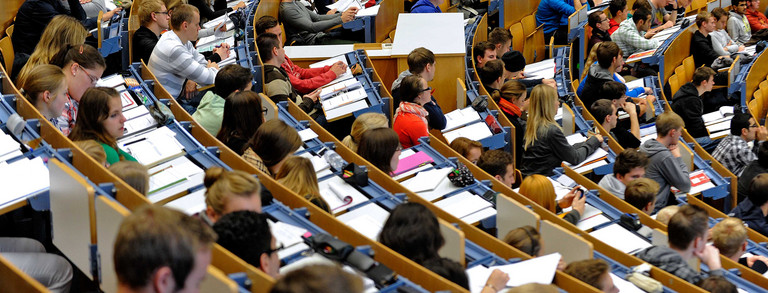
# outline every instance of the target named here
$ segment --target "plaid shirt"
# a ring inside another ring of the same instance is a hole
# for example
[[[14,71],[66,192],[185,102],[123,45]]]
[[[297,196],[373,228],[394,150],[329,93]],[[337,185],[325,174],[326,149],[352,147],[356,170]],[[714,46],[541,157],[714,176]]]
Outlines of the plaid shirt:
[[[643,32],[638,31],[636,25],[632,19],[627,19],[620,24],[618,29],[611,35],[611,39],[617,44],[622,51],[625,58],[635,53],[658,48],[660,45],[657,40],[650,39],[646,39]]]
[[[61,115],[54,121],[50,121],[67,137],[71,131],[74,127],[76,120],[79,104],[78,102],[74,100],[67,93],[67,101]]]
[[[726,137],[720,142],[715,150],[712,154],[715,159],[723,164],[727,168],[737,176],[740,176],[743,171],[748,164],[757,159],[756,152],[759,144],[755,143],[751,149],[745,140],[740,136],[733,135],[731,134]]]
[[[244,159],[251,164],[261,171],[268,175],[273,176],[272,175],[269,170],[264,164],[262,159],[251,149],[253,148],[248,147],[244,152],[242,156],[243,160]]]

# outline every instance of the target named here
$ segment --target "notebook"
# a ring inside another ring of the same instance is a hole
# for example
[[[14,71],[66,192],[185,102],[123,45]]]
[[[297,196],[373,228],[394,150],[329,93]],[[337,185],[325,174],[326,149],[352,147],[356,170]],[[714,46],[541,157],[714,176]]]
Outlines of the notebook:
[[[421,166],[425,166],[425,165],[433,163],[434,161],[429,155],[424,152],[418,152],[410,156],[400,159],[398,164],[398,168],[393,172],[394,175],[398,175]]]

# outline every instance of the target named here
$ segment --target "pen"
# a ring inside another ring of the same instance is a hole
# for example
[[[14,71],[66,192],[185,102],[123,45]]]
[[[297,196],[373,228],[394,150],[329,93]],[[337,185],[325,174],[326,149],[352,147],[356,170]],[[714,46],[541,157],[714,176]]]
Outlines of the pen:
[[[126,146],[140,142],[146,140],[146,137],[143,137],[139,139],[134,141],[129,142],[124,144],[124,146]]]

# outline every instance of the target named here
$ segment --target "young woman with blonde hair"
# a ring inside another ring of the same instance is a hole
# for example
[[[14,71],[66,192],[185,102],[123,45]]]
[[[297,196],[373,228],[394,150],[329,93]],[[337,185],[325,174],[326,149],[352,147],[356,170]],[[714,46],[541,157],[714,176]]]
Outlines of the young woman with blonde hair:
[[[141,194],[146,196],[149,191],[149,176],[147,167],[137,162],[127,161],[120,161],[110,166],[109,169],[112,173],[132,187]]]
[[[354,152],[356,152],[361,138],[364,132],[371,129],[381,128],[385,128],[389,127],[389,121],[384,114],[370,112],[372,113],[364,113],[356,118],[351,127],[351,132],[342,140],[342,144],[348,147]]]
[[[262,212],[261,185],[258,179],[247,173],[239,170],[229,171],[219,167],[208,168],[205,174],[204,185],[207,189],[205,195],[206,209],[204,214],[209,223],[212,224],[219,220],[223,215],[236,211],[249,210],[247,211]]]
[[[61,67],[67,78],[67,102],[62,112],[55,125],[67,136],[74,127],[78,115],[79,104],[84,93],[88,89],[94,87],[106,68],[106,63],[100,52],[95,48],[89,45],[67,45],[51,59],[51,64]]]
[[[573,165],[580,163],[598,148],[603,141],[602,136],[598,134],[591,137],[584,142],[571,146],[566,139],[560,127],[554,118],[559,104],[557,93],[554,88],[544,85],[538,85],[532,90],[529,107],[528,117],[523,146],[524,152],[521,160],[518,164],[524,177],[534,174],[540,174],[548,176],[554,175],[554,168],[559,167],[563,161],[567,162]]]
[[[88,32],[78,20],[68,15],[57,15],[49,23],[44,31],[38,44],[26,63],[21,69],[16,79],[17,85],[23,83],[32,70],[36,66],[44,64],[49,64],[53,58],[60,50],[68,45],[79,45],[84,43],[87,36]]]
[[[537,174],[526,177],[520,185],[519,193],[524,196],[535,202],[544,208],[556,214],[561,214],[563,208],[572,207],[572,210],[566,214],[561,216],[563,219],[575,225],[580,219],[584,212],[586,197],[579,194],[579,186],[575,187],[570,191],[560,200],[556,200],[556,195],[554,187],[551,181],[547,177]]]
[[[67,80],[63,71],[58,66],[47,64],[37,66],[29,72],[29,80],[19,84],[19,87],[25,97],[46,119],[54,125],[57,123],[57,119],[61,114],[67,101]]]
[[[289,156],[285,161],[281,169],[275,177],[279,182],[289,189],[304,197],[315,205],[329,213],[331,212],[327,203],[320,195],[318,180],[311,161],[306,158],[298,156]]]

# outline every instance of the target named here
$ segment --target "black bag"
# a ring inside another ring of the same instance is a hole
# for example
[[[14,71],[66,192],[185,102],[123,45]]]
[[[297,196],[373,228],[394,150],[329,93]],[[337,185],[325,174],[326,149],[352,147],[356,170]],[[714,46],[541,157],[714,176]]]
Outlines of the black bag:
[[[478,112],[482,112],[486,110],[488,103],[487,98],[488,100],[488,96],[484,95],[480,95],[472,101],[471,106],[472,108]]]

